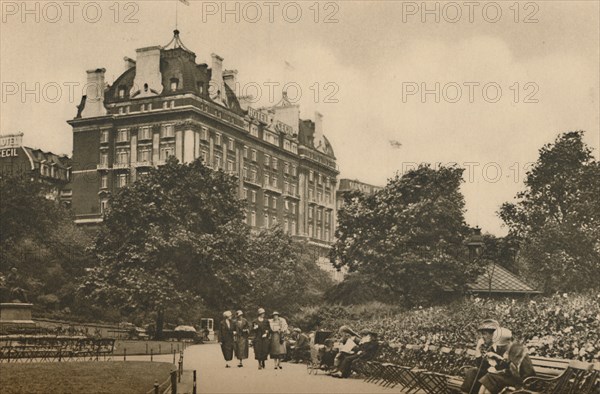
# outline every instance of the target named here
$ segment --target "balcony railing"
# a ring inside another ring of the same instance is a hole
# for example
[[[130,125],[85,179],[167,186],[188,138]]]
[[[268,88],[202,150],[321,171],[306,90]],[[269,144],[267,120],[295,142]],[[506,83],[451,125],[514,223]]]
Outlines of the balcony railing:
[[[97,164],[97,170],[108,170],[109,168],[108,163],[99,163],[101,164]]]
[[[151,161],[139,161],[134,164],[136,168],[137,167],[152,167],[152,165],[153,165]]]
[[[270,184],[265,183],[264,185],[263,183],[263,187],[266,191],[267,190],[280,194],[282,193],[282,189],[281,189],[276,186],[274,186]]]
[[[262,186],[261,184],[255,177],[245,176],[244,179],[244,181],[250,184],[260,187]]]
[[[130,164],[128,163],[114,163],[113,165],[113,169],[128,169],[130,166]]]

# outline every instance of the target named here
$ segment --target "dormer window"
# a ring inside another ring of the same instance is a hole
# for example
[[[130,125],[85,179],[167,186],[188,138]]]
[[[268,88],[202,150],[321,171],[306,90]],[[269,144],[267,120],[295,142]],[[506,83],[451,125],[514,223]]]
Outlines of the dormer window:
[[[125,86],[121,85],[118,89],[118,97],[121,99],[125,98],[126,90]]]
[[[203,94],[203,84],[202,82],[198,82],[197,84],[198,92],[201,94]]]
[[[144,86],[144,92],[148,92],[149,87],[147,83],[145,83]]]
[[[179,88],[179,80],[176,78],[172,78],[170,81],[171,92],[172,91],[177,91]]]

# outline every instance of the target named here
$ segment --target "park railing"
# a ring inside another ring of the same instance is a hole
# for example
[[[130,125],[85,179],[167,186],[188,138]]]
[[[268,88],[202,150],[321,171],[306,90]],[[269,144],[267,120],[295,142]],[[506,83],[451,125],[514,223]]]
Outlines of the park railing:
[[[62,361],[79,360],[96,361],[110,359],[113,355],[115,339],[109,338],[96,338],[65,336],[31,335],[8,335],[6,336],[0,336],[0,362],[30,362],[37,361],[41,362],[48,361]]]

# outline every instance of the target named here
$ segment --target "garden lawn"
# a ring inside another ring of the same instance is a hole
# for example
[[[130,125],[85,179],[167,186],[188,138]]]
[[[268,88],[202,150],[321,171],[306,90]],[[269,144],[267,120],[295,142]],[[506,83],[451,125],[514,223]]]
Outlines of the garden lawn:
[[[168,379],[173,366],[169,363],[149,362],[118,362],[65,362],[43,363],[0,363],[0,393],[5,394],[13,393],[74,394],[80,393],[91,394],[109,393],[130,394],[128,393],[142,394],[151,390],[156,380],[161,383]]]

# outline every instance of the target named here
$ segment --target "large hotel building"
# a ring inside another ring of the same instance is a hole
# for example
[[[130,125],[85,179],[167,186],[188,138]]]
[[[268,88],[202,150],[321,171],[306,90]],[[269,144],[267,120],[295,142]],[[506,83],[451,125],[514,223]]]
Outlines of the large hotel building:
[[[237,70],[224,70],[222,58],[213,53],[211,65],[196,62],[196,55],[181,43],[179,32],[175,31],[174,39],[164,47],[157,46],[138,49],[136,60],[125,58],[126,71],[109,86],[105,82],[105,69],[87,70],[88,89],[79,106],[77,116],[68,122],[73,127],[72,206],[78,224],[92,224],[100,222],[109,203],[109,197],[119,189],[133,182],[150,168],[165,162],[169,156],[175,156],[180,162],[187,163],[201,157],[205,164],[216,170],[222,170],[236,177],[239,183],[239,197],[247,200],[247,223],[257,229],[280,225],[286,231],[314,246],[316,257],[324,264],[328,247],[333,240],[336,210],[336,191],[338,171],[334,152],[323,132],[323,117],[316,112],[314,120],[301,120],[299,106],[291,103],[284,94],[277,106],[255,109],[244,99],[235,95]]]

